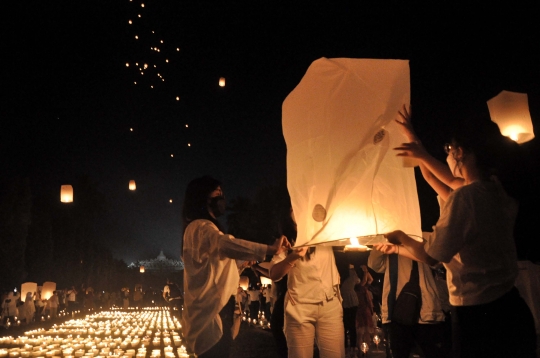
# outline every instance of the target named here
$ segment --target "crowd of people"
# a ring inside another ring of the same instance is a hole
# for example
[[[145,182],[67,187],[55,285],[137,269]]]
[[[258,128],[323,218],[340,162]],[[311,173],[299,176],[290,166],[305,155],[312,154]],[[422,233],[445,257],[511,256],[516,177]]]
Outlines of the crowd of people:
[[[396,120],[410,140],[395,149],[397,155],[418,159],[423,177],[437,193],[441,206],[440,218],[432,230],[421,238],[413,238],[399,230],[384,234],[389,243],[375,244],[366,264],[359,270],[353,265],[342,281],[337,269],[333,249],[328,246],[295,247],[295,234],[284,235],[267,245],[239,239],[224,233],[218,218],[225,212],[225,199],[220,181],[208,176],[196,178],[187,185],[182,216],[184,225],[183,246],[185,297],[184,333],[188,351],[199,357],[227,357],[235,335],[234,328],[240,272],[248,261],[253,265],[268,258],[271,263],[267,273],[277,289],[272,312],[272,328],[279,353],[285,357],[313,357],[315,346],[321,358],[340,358],[356,356],[362,343],[372,339],[376,323],[373,319],[376,308],[369,288],[370,274],[368,269],[384,274],[384,285],[380,305],[381,319],[389,354],[394,357],[408,357],[414,349],[420,349],[424,357],[536,357],[536,337],[533,315],[514,285],[517,275],[517,257],[513,233],[517,209],[516,200],[506,193],[503,183],[506,156],[512,152],[510,140],[502,136],[496,125],[488,119],[469,119],[457,125],[446,147],[448,167],[428,154],[412,128],[410,110],[404,107],[398,113]],[[253,311],[259,303],[256,292],[250,293]],[[514,343],[510,345],[494,345],[493,341]],[[294,228],[294,214],[291,209],[291,221]],[[408,295],[400,295],[406,286]],[[403,312],[409,303],[411,308]]]

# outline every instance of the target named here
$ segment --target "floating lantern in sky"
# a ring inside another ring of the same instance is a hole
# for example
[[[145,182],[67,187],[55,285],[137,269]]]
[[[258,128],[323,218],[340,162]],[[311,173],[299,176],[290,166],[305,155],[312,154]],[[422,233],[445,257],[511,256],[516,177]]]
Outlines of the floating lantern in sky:
[[[143,66],[144,69],[147,69],[148,68],[148,64],[145,63]]]
[[[129,63],[126,63],[126,67],[129,67]]]
[[[487,101],[487,103],[492,121],[497,124],[502,134],[521,144],[531,140],[535,137],[528,104],[528,97],[526,93],[522,93],[506,91],[502,91],[498,95]]]
[[[262,276],[260,277],[261,285],[265,286],[270,285],[272,284],[272,280],[271,279],[267,277]]]
[[[138,17],[141,18],[141,16],[142,15],[138,14]]]
[[[136,190],[136,185],[135,180],[130,180],[129,183],[129,190],[133,190],[132,191]]]
[[[132,24],[132,20],[129,20],[128,23],[131,24]]]
[[[141,3],[141,7],[144,8],[145,7],[144,3]]]
[[[167,59],[164,61],[167,63],[170,61]]]
[[[169,199],[169,202],[172,203],[174,201],[171,199]]]
[[[73,202],[73,187],[70,185],[61,185],[60,201],[64,203],[69,203]]]
[[[220,87],[224,87],[225,85],[225,79],[226,78],[222,77],[219,79],[219,85]]]
[[[135,39],[138,39],[138,35],[135,35]]]
[[[189,147],[192,145],[189,143],[186,145]]]
[[[174,157],[174,155],[172,154],[169,156]]]
[[[177,50],[177,52],[181,50],[179,48],[175,49]]]
[[[145,267],[141,265],[140,268],[140,273],[144,273],[145,271]]]
[[[185,127],[188,128],[188,124],[186,124]]]
[[[350,238],[356,238],[362,246],[386,241],[383,234],[399,228],[410,235],[421,236],[420,211],[413,168],[405,168],[392,149],[407,140],[394,118],[403,104],[408,105],[410,101],[409,61],[403,60],[375,59],[322,58],[313,62],[300,82],[284,101],[282,110],[283,132],[287,148],[287,183],[298,231],[296,246],[323,244],[341,246],[351,244]]]
[[[176,100],[179,101],[180,97],[178,96],[176,96]]]

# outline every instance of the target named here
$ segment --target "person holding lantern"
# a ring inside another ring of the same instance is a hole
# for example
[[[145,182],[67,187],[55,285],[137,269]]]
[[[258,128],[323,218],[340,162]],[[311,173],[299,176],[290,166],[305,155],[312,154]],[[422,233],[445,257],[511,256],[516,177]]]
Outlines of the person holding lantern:
[[[454,352],[460,357],[535,357],[536,343],[534,321],[530,310],[514,285],[518,273],[516,249],[513,234],[517,208],[517,201],[509,196],[495,175],[504,173],[500,171],[504,163],[508,142],[501,134],[496,124],[485,118],[473,118],[455,127],[451,143],[444,147],[448,154],[447,160],[451,174],[459,178],[462,185],[453,190],[447,189],[448,194],[439,219],[434,227],[429,240],[422,242],[416,240],[399,230],[385,234],[390,244],[378,244],[373,247],[386,254],[398,254],[434,266],[441,261],[447,270],[447,282],[452,310],[452,319]],[[419,143],[408,143],[396,148],[398,155],[416,157],[426,164],[426,158]],[[403,119],[410,122],[410,113],[401,113]],[[439,182],[448,186],[453,180],[449,182],[438,177]]]
[[[340,278],[336,265],[332,247],[328,246],[294,248],[288,254],[284,253],[274,256],[269,272],[272,281],[279,281],[287,274],[287,291],[284,301],[284,331],[286,338],[289,358],[302,357],[312,357],[316,340],[320,358],[345,358],[345,353],[342,298],[339,288]],[[290,215],[294,218],[292,210]]]
[[[199,357],[228,357],[232,340],[232,329],[234,317],[235,296],[240,278],[236,260],[263,261],[267,255],[277,254],[291,246],[283,235],[271,245],[260,244],[235,238],[222,232],[217,218],[224,214],[226,207],[220,181],[208,176],[202,176],[191,181],[186,189],[182,215],[184,227],[183,243],[184,279],[184,334],[188,352]]]

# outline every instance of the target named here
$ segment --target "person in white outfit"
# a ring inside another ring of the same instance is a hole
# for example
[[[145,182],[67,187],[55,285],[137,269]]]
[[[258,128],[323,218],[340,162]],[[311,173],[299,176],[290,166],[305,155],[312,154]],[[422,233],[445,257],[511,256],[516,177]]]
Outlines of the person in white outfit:
[[[291,247],[284,236],[276,240],[272,246],[235,238],[222,232],[217,218],[225,213],[225,201],[220,182],[213,178],[206,176],[191,180],[186,190],[183,212],[184,232],[183,241],[184,281],[185,299],[183,331],[188,352],[200,358],[217,357],[229,357],[232,340],[232,330],[234,318],[235,297],[240,278],[236,260],[255,261],[264,261],[266,255],[273,255]]]
[[[342,298],[339,289],[340,277],[335,263],[335,259],[332,247],[324,246],[296,249],[287,255],[284,253],[274,257],[273,264],[270,269],[270,278],[275,281],[279,281],[283,276],[288,275],[287,284],[288,288],[284,303],[285,309],[284,330],[287,342],[289,358],[312,358],[314,351],[314,343],[316,344],[321,358],[343,358],[345,353]]]

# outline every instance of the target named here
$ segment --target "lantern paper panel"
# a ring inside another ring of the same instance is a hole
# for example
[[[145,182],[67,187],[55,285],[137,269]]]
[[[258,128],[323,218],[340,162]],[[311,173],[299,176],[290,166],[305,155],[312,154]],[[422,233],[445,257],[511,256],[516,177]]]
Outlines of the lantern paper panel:
[[[501,91],[498,95],[487,101],[488,107],[492,121],[497,124],[502,134],[521,144],[531,140],[535,137],[534,135],[533,126],[528,104],[528,97],[526,93],[521,93],[506,91]]]
[[[369,245],[380,242],[386,242],[382,234],[399,229],[410,235],[422,236],[419,205],[413,167],[405,167],[402,160],[393,149],[408,140],[394,121],[399,109],[410,102],[410,88],[409,65],[408,60],[374,59],[322,58],[313,62],[300,82],[284,101],[282,112],[283,132],[287,147],[287,183],[298,231],[296,246],[321,244],[334,245],[351,245],[350,238],[357,237],[360,245]]]
[[[73,202],[73,189],[72,185],[61,185],[60,201],[64,203],[69,203]]]
[[[240,276],[239,285],[244,290],[248,290],[249,284],[249,277],[245,276]]]
[[[136,190],[136,185],[135,180],[130,180],[129,183],[129,190]]]
[[[41,293],[41,298],[44,299],[48,300],[53,294],[54,291],[56,291],[56,283],[54,282],[44,282],[42,286]]]
[[[21,291],[20,289],[21,295],[21,301],[25,302],[27,293],[29,292],[33,294],[38,291],[38,288],[37,283],[33,282],[26,282],[21,285]]]
[[[272,284],[272,280],[271,279],[267,277],[262,276],[260,277],[261,285],[265,286],[270,285]]]

